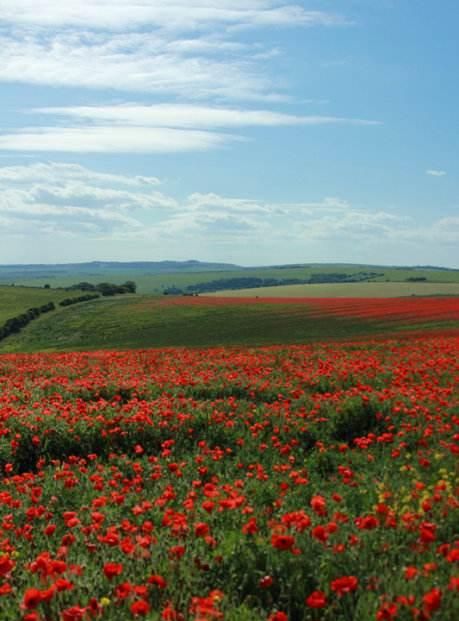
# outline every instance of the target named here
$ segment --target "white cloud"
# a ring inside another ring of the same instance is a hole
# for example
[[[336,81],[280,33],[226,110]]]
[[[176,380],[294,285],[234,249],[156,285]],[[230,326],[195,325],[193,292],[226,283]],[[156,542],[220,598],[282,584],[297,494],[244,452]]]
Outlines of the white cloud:
[[[339,124],[368,125],[379,125],[377,121],[330,116],[294,115],[264,110],[255,110],[180,104],[160,104],[147,106],[134,104],[121,104],[123,105],[101,106],[53,107],[36,109],[35,112],[62,116],[99,122],[108,122],[120,124],[159,127],[205,129],[257,126],[318,125]]]
[[[279,51],[241,36],[241,30],[249,26],[261,28],[285,26],[331,26],[344,23],[343,19],[333,14],[317,11],[308,11],[299,4],[269,0],[138,0],[134,3],[117,0],[0,0],[0,81],[67,86],[178,95],[190,99],[211,97],[253,100],[259,99],[278,100],[285,98],[264,71],[265,63]]]
[[[155,177],[120,175],[96,172],[79,165],[55,163],[50,162],[20,166],[0,167],[0,217],[9,219],[8,231],[20,231],[31,236],[51,229],[65,234],[86,230],[96,233],[112,233],[119,229],[134,230],[143,226],[136,214],[135,218],[132,213],[146,213],[157,210],[175,209],[178,205],[174,199],[156,190],[159,180]]]
[[[156,186],[160,184],[160,180],[156,177],[120,175],[96,172],[77,164],[59,163],[34,163],[27,166],[16,166],[0,167],[0,183],[5,182],[18,183],[45,182],[49,184],[57,184],[66,183],[68,180],[82,182],[88,184],[96,182],[101,185],[107,185],[111,187],[118,185],[127,186],[140,186],[149,185]]]
[[[228,25],[329,25],[343,22],[342,18],[335,15],[318,11],[308,11],[300,5],[279,0],[137,0],[131,3],[124,0],[39,0],[2,0],[1,7],[0,21],[12,24],[39,25],[48,27],[65,26],[91,27],[101,29],[121,30],[146,26],[169,29],[193,30],[203,26],[219,24]]]
[[[291,260],[345,260],[377,262],[388,256],[411,256],[426,257],[426,248],[440,249],[450,261],[459,242],[459,217],[445,215],[421,226],[402,213],[356,206],[339,197],[288,203],[225,196],[212,192],[195,192],[180,200],[164,189],[157,178],[99,172],[74,164],[48,162],[19,166],[0,167],[0,223],[2,227],[2,244],[0,262],[43,260],[44,251],[48,260],[84,260],[90,258],[186,258],[195,257],[247,263],[278,263]],[[429,262],[443,263],[432,255]]]
[[[19,129],[14,133],[0,134],[0,150],[97,153],[162,153],[204,151],[220,147],[227,143],[244,140],[241,136],[214,131],[218,128],[227,130],[243,127],[301,125],[305,126],[338,124],[357,125],[378,125],[378,122],[358,119],[324,116],[298,116],[266,110],[253,110],[180,104],[163,104],[148,106],[128,105],[43,108],[35,111],[47,114],[64,115],[67,123],[83,123],[65,127],[42,127]]]
[[[426,174],[430,176],[438,177],[442,177],[447,175],[446,171],[441,170],[429,169],[427,171],[426,169]]]
[[[169,35],[146,32],[129,32],[118,34],[91,32],[19,32],[14,36],[8,32],[2,34],[0,29],[0,81],[95,89],[110,89],[151,93],[158,95],[172,94],[191,99],[201,99],[211,97],[252,100],[261,99],[282,99],[269,78],[264,73],[261,62],[251,59],[251,52],[236,46],[232,51],[225,48],[228,44],[226,33],[221,40],[213,34],[195,34],[195,41],[183,41],[174,34]]]
[[[47,152],[111,153],[165,153],[199,151],[203,151],[221,146],[226,142],[237,139],[229,135],[210,132],[174,129],[168,128],[91,126],[87,127],[48,127],[28,129],[9,134],[0,134],[0,150]]]

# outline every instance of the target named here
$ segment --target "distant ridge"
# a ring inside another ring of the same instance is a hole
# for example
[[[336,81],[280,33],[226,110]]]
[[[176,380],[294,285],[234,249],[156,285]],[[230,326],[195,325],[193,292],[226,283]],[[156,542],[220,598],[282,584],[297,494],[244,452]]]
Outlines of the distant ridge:
[[[189,271],[215,271],[238,270],[245,269],[240,266],[228,263],[210,262],[203,262],[196,260],[179,261],[166,260],[162,261],[134,261],[130,262],[112,261],[96,261],[77,263],[35,264],[18,264],[0,265],[0,271],[11,273],[12,272],[25,272],[29,273],[40,272],[54,273],[63,271],[67,272],[72,271],[94,273],[105,271],[141,270],[144,269],[155,273]]]
[[[459,271],[458,268],[428,265],[390,265],[344,262],[319,262],[297,263],[276,264],[249,266],[242,266],[237,264],[221,262],[208,262],[191,259],[183,261],[172,260],[152,261],[102,261],[98,260],[86,262],[56,263],[49,264],[45,263],[15,264],[0,264],[0,271],[47,271],[90,270],[88,271],[147,269],[153,272],[204,271],[226,271],[262,269],[290,269],[314,267],[331,267],[335,266],[346,267],[363,267],[419,270],[452,271]]]

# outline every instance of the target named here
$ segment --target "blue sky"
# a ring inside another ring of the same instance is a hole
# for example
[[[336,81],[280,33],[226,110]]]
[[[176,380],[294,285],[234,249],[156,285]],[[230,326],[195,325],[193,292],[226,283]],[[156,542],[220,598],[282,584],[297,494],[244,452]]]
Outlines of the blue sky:
[[[358,0],[65,0],[0,0],[0,263],[181,259],[219,260],[251,265],[297,262],[341,261],[393,264],[432,264],[459,267],[458,119],[459,85],[457,74],[459,11],[456,1]]]

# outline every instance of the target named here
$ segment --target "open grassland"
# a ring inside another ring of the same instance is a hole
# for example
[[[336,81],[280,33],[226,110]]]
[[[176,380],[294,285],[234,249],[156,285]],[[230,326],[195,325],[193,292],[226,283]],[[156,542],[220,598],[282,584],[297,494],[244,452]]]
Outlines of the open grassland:
[[[0,325],[10,318],[24,312],[29,308],[43,305],[49,302],[53,302],[57,304],[64,299],[69,297],[69,295],[81,295],[81,292],[76,291],[71,294],[67,291],[38,288],[39,287],[0,286]]]
[[[365,298],[415,296],[435,296],[446,295],[459,296],[459,283],[447,282],[436,283],[428,282],[363,282],[361,283],[342,283],[320,284],[291,285],[220,291],[216,293],[210,293],[205,295],[223,297],[280,297],[291,298],[296,297],[302,298],[351,297]]]
[[[459,452],[459,338],[443,337],[399,342],[395,340],[255,348],[178,349],[0,356],[0,619],[7,621],[133,621],[143,618],[154,621],[456,621],[459,617],[459,505],[457,459]]]
[[[179,297],[153,297],[131,296],[126,298],[102,299],[59,310],[34,322],[17,335],[9,337],[0,344],[0,351],[82,350],[92,349],[182,346],[252,345],[291,343],[304,343],[325,339],[346,339],[411,330],[451,330],[459,327],[459,298],[430,298],[321,299],[245,298]]]
[[[227,271],[214,271],[165,273],[159,274],[143,269],[124,269],[93,272],[72,270],[67,273],[44,273],[33,274],[18,271],[11,273],[0,266],[0,282],[40,286],[48,283],[53,287],[65,287],[82,281],[86,281],[95,284],[102,281],[117,282],[123,282],[127,280],[133,280],[137,283],[139,293],[146,294],[161,294],[163,290],[172,287],[183,288],[200,283],[205,283],[223,278],[228,279],[244,277],[273,278],[292,278],[307,279],[314,275],[322,275],[334,273],[356,274],[362,272],[376,272],[382,275],[375,278],[375,282],[383,282],[387,281],[402,282],[409,278],[426,278],[428,282],[443,283],[459,283],[459,270],[439,270],[411,268],[403,268],[357,265],[333,264],[319,265],[315,264],[296,267],[285,267],[251,268]]]

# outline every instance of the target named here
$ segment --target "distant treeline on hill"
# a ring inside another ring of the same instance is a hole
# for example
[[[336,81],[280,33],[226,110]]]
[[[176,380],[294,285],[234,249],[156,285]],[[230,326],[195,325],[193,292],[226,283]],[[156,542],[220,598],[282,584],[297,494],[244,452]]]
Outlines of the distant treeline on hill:
[[[338,273],[317,273],[303,279],[299,278],[278,278],[242,277],[224,278],[196,284],[190,285],[183,289],[173,286],[164,290],[164,294],[169,295],[175,295],[214,292],[229,289],[235,290],[240,289],[266,287],[287,285],[306,284],[335,283],[346,283],[367,281],[384,275],[385,274],[374,272],[359,272],[354,274]]]
[[[84,281],[66,288],[66,289],[93,292],[97,292],[104,296],[110,296],[128,293],[136,293],[137,287],[135,281],[127,281],[120,285],[115,285],[117,284],[103,282],[98,284],[94,284]]]
[[[39,307],[33,307],[18,315],[7,320],[0,328],[0,340],[4,339],[12,334],[20,332],[29,323],[43,314],[55,310],[55,305],[52,301]]]

